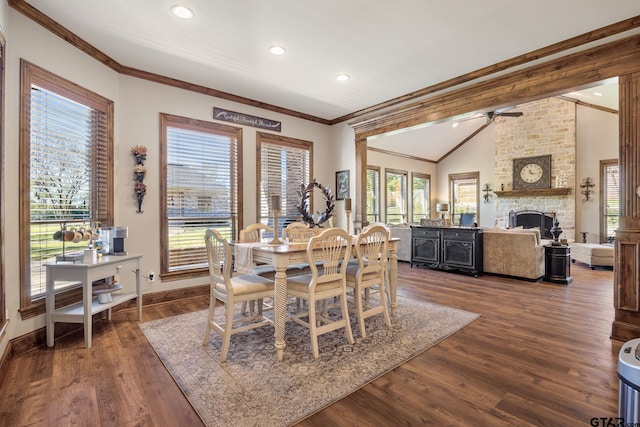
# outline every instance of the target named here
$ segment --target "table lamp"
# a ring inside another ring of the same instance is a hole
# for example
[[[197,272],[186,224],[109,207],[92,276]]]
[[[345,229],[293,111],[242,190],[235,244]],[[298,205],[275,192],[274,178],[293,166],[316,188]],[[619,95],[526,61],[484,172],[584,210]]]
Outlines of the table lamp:
[[[441,214],[441,218],[444,219],[446,214],[447,211],[448,213],[448,204],[446,203],[437,203],[436,206],[436,211]]]
[[[349,235],[350,229],[350,224],[351,204],[351,199],[346,197],[345,202],[346,224],[346,230]]]

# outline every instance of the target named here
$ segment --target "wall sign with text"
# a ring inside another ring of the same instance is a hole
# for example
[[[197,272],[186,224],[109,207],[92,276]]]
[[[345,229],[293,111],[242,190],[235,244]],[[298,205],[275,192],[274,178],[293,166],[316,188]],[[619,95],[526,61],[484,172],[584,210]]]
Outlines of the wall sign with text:
[[[214,107],[213,112],[213,119],[220,120],[264,129],[281,132],[281,122],[263,118]]]

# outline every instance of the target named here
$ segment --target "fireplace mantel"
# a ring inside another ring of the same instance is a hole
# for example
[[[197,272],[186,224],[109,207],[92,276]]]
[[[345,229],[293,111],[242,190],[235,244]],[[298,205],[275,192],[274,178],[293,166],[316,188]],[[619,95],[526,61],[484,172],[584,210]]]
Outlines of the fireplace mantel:
[[[520,190],[498,191],[493,191],[497,197],[523,197],[546,196],[562,196],[567,195],[571,192],[572,188],[563,187],[561,188],[552,188],[540,189]]]

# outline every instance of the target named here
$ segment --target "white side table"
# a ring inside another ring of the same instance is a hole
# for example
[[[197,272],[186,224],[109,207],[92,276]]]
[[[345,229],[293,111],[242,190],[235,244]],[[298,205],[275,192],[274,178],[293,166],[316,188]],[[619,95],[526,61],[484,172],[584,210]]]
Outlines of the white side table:
[[[46,264],[46,322],[47,344],[50,347],[54,345],[54,326],[56,322],[77,323],[84,323],[85,348],[91,348],[92,324],[92,315],[107,310],[107,317],[111,320],[111,308],[124,302],[137,298],[138,321],[142,318],[142,300],[140,274],[140,260],[143,255],[121,255],[119,256],[103,256],[95,263],[68,263]],[[126,271],[134,271],[136,279],[135,292],[127,291],[129,287],[125,285],[123,290],[112,294],[112,301],[105,303],[99,303],[92,293],[92,282],[101,279],[109,279]],[[83,300],[76,303],[55,309],[55,300],[56,296],[55,285],[56,281],[73,281],[82,283],[83,293]]]

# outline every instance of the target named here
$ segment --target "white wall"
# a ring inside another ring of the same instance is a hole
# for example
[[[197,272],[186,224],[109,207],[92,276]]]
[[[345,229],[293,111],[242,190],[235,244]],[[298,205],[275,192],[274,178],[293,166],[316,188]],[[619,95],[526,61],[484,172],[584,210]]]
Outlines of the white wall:
[[[494,182],[494,126],[491,125],[467,142],[437,165],[437,201],[448,202],[449,198],[448,178],[450,174],[473,172],[479,172],[479,184],[481,189],[486,182],[494,190],[499,190],[499,183]],[[489,203],[484,203],[481,192],[480,199],[479,214],[476,220],[479,226],[492,227],[495,223],[495,195],[492,195]]]
[[[618,115],[578,105],[577,110],[577,126],[576,133],[577,143],[576,166],[577,173],[576,180],[578,187],[584,178],[589,177],[594,181],[592,200],[587,202],[583,201],[584,196],[580,194],[580,187],[576,188],[576,240],[582,239],[580,232],[587,232],[587,242],[600,242],[599,236],[600,232],[599,224],[600,218],[600,160],[618,159],[619,153],[618,134],[619,124]]]
[[[355,168],[355,133],[353,129],[345,123],[341,123],[331,127],[331,139],[334,143],[328,151],[323,148],[324,154],[328,156],[332,166],[335,171],[348,170],[350,179],[349,184],[349,194],[352,201],[352,210],[350,218],[351,223],[349,228],[350,232],[354,232],[355,206],[356,183]],[[346,230],[346,215],[344,207],[344,201],[336,201],[334,211],[334,216],[336,220],[336,226]],[[325,185],[329,185],[335,192],[335,173],[331,180],[327,180]]]
[[[119,75],[12,10],[0,6],[0,25],[10,25],[5,34],[7,41],[6,78],[5,176],[3,180],[6,203],[3,204],[5,222],[3,242],[18,242],[19,215],[17,203],[19,191],[19,61],[23,58],[56,74],[114,101],[115,111],[115,183],[115,225],[129,227],[129,236],[125,241],[127,252],[144,254],[142,265],[143,273],[151,270],[160,273],[159,218],[159,114],[163,112],[212,122],[214,106],[281,121],[283,136],[314,141],[314,176],[320,183],[334,189],[335,170],[353,169],[354,155],[347,147],[340,146],[337,131],[327,126],[296,118],[130,77]],[[0,355],[4,351],[8,340],[44,326],[44,315],[22,321],[19,312],[19,261],[17,243],[5,249],[5,289],[9,320],[7,337],[0,342]],[[243,224],[250,224],[256,220],[256,132],[262,129],[242,126],[243,130]],[[134,163],[129,149],[135,145],[144,145],[148,147],[146,184],[149,188],[143,204],[143,214],[136,214],[132,170]],[[154,292],[207,283],[207,277],[196,279],[165,282],[144,283],[143,293]]]

